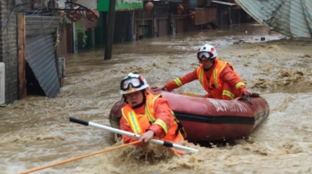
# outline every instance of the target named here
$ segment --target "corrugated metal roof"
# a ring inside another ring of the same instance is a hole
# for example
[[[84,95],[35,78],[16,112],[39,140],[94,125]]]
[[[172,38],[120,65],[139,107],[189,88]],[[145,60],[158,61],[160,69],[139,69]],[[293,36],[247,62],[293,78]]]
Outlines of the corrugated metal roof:
[[[265,1],[261,0],[236,0],[237,3],[251,16],[260,23],[265,25],[273,30],[285,35],[289,37],[297,37],[312,38],[312,0],[269,0]]]
[[[50,34],[48,35],[41,35],[27,39],[26,48],[26,60],[31,68],[42,89],[47,97],[55,97],[59,93],[60,89],[60,83],[58,77],[56,63],[55,61],[54,42],[53,36]]]
[[[43,35],[53,33],[55,33],[58,26],[59,26],[60,22],[60,18],[56,16],[26,16],[26,36],[28,37],[32,37],[38,35]]]

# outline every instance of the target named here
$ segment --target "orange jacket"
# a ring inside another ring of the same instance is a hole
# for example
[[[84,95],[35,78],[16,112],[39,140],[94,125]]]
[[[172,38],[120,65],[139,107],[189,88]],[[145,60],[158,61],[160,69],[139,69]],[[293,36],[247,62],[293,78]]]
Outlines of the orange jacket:
[[[239,97],[243,95],[243,90],[245,90],[246,86],[231,65],[227,62],[216,59],[214,64],[212,68],[208,71],[204,71],[203,78],[204,79],[203,88],[209,93],[205,96],[219,99],[232,99],[236,97]],[[201,65],[193,71],[183,76],[179,77],[172,81],[170,81],[165,84],[165,88],[169,91],[173,91],[172,90],[197,79],[199,79],[200,74],[199,73],[199,69],[203,66]],[[209,90],[209,89],[213,83],[215,87],[218,86],[220,87],[216,90]],[[216,81],[218,85],[214,84]],[[218,69],[218,71],[215,70]]]
[[[120,129],[138,134],[143,134],[148,130],[152,130],[155,134],[155,138],[162,139],[168,141],[175,142],[179,142],[183,140],[183,137],[178,130],[178,126],[172,113],[173,113],[168,104],[167,100],[163,98],[160,98],[160,95],[154,95],[148,93],[146,96],[146,104],[138,108],[133,110],[129,104],[125,105],[122,109],[122,117],[120,121]],[[122,138],[125,143],[136,141],[134,138],[122,135]]]

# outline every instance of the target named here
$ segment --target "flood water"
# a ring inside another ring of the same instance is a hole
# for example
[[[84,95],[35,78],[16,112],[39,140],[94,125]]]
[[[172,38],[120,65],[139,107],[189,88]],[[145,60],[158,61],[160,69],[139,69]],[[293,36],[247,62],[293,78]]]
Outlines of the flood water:
[[[104,53],[101,49],[83,52],[75,55],[66,55],[66,61],[67,65],[66,74],[60,94],[55,98],[51,99],[40,96],[31,96],[0,108],[0,173],[7,174],[17,173],[31,168],[43,166],[67,159],[115,146],[111,133],[101,129],[70,123],[68,119],[71,116],[105,125],[109,125],[108,115],[111,108],[120,98],[119,89],[119,81],[130,72],[138,72],[145,76],[151,86],[162,85],[167,81],[190,72],[199,65],[196,56],[197,50],[201,44],[209,43],[217,47],[219,58],[230,62],[245,81],[248,88],[261,94],[269,103],[271,110],[270,114],[263,124],[254,131],[248,139],[238,140],[232,145],[210,148],[202,147],[189,143],[188,146],[199,149],[199,153],[188,155],[184,157],[160,157],[154,156],[141,158],[133,148],[129,147],[90,157],[42,170],[35,173],[72,173],[91,174],[122,173],[144,174],[157,172],[163,174],[180,173],[184,174],[197,173],[212,173],[216,174],[239,173],[262,173],[279,174],[312,173],[312,67],[312,40],[291,40],[270,31],[266,28],[257,24],[235,26],[225,29],[210,30],[152,39],[146,39],[131,43],[114,45],[113,56],[111,60],[103,61]],[[204,94],[204,91],[197,81],[184,86],[176,91],[200,94]]]

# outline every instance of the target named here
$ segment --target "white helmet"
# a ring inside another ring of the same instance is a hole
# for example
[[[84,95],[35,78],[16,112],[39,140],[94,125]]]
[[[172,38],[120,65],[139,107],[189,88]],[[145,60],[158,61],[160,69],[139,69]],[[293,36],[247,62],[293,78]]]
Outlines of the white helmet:
[[[213,59],[217,57],[217,52],[215,47],[211,45],[207,44],[206,44],[202,46],[201,46],[198,51],[197,56],[198,59],[200,59],[204,57],[204,58],[209,59]]]
[[[121,81],[120,86],[120,92],[122,95],[131,93],[145,89],[149,87],[149,86],[147,82],[144,77],[139,74],[134,73],[130,73]]]

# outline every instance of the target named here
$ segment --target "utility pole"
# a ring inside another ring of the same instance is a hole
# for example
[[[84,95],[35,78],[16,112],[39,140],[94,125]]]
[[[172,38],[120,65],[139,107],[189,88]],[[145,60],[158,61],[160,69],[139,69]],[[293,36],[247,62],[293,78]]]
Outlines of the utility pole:
[[[114,34],[115,16],[115,10],[116,0],[110,0],[109,11],[107,14],[108,14],[108,22],[106,26],[107,26],[106,35],[105,52],[104,60],[108,60],[111,59],[112,55],[112,51],[113,39]]]
[[[17,27],[18,31],[18,62],[19,68],[18,66],[19,74],[19,99],[22,99],[26,97],[27,96],[26,81],[26,65],[25,52],[26,36],[25,17],[24,13],[18,13],[17,17],[18,25]]]

